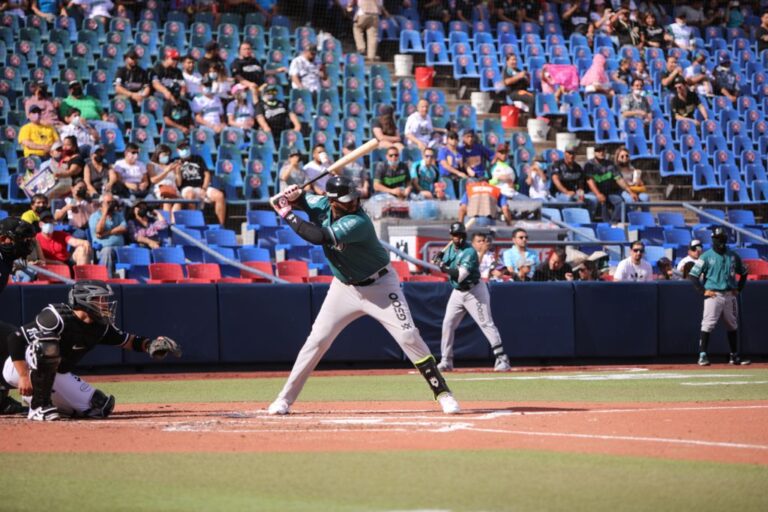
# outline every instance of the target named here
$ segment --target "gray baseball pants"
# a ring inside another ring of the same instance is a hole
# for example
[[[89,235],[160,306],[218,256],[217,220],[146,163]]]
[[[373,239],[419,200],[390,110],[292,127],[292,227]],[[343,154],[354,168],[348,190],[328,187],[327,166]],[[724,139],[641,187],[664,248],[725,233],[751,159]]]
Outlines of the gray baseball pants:
[[[492,348],[500,346],[502,342],[499,332],[493,321],[491,314],[490,295],[487,283],[480,281],[468,291],[453,290],[448,302],[442,328],[441,353],[443,360],[453,360],[453,350],[455,335],[455,331],[467,312],[480,327],[483,333],[488,340]]]
[[[718,292],[715,297],[705,298],[701,329],[704,332],[712,332],[716,326],[721,315],[728,331],[734,331],[738,329],[738,305],[737,296],[727,292]]]
[[[381,323],[398,343],[412,363],[416,364],[431,356],[431,352],[423,340],[413,320],[396,272],[389,266],[388,273],[366,287],[346,285],[337,279],[333,280],[310,334],[299,353],[286,383],[278,396],[291,404],[296,400],[311,373],[315,368],[340,332],[353,321],[365,315],[370,315]]]

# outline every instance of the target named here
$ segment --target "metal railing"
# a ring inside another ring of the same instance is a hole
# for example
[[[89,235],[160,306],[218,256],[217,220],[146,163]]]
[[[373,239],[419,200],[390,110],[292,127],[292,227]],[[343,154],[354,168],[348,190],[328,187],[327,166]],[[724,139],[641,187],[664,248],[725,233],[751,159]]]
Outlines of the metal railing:
[[[768,239],[753,233],[730,222],[694,206],[689,203],[683,203],[682,206],[688,210],[698,214],[700,216],[712,220],[715,224],[719,224],[727,227],[741,236],[743,235],[756,240],[763,244],[768,244]],[[736,242],[741,243],[740,237]],[[713,203],[704,203],[710,205]]]

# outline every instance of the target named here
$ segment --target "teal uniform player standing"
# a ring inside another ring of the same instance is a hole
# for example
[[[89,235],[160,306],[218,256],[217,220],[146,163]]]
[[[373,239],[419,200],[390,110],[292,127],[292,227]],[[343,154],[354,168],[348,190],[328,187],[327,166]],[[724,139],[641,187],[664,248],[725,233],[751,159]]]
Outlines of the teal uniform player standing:
[[[458,413],[460,408],[450,391],[414,322],[397,275],[390,266],[389,256],[378,240],[372,221],[361,208],[353,184],[346,177],[333,176],[326,184],[326,196],[304,195],[298,186],[288,187],[281,198],[272,201],[272,206],[296,233],[310,243],[322,246],[334,276],[327,295],[310,333],[298,355],[286,384],[268,410],[269,414],[287,414],[310,375],[339,333],[351,322],[365,315],[370,315],[381,323],[393,337],[426,380],[445,413]],[[308,212],[310,221],[304,221],[291,210],[295,206]]]
[[[714,226],[712,238],[713,248],[703,253],[689,273],[689,279],[704,296],[704,308],[701,329],[699,365],[706,366],[710,364],[707,351],[710,336],[721,316],[725,322],[730,352],[730,365],[748,365],[750,361],[741,359],[738,350],[738,295],[746,284],[747,278],[747,269],[738,254],[727,248],[728,235],[723,226]],[[739,281],[735,279],[739,274]]]
[[[463,223],[458,222],[451,224],[450,231],[453,241],[444,252],[438,254],[434,261],[449,277],[449,282],[453,290],[448,302],[442,328],[441,350],[442,356],[438,368],[443,371],[453,371],[453,363],[455,331],[467,312],[479,326],[489,342],[496,360],[494,367],[495,371],[507,371],[511,369],[509,359],[505,353],[500,335],[491,315],[490,296],[487,284],[481,280],[477,252],[466,240],[467,235],[466,228]]]

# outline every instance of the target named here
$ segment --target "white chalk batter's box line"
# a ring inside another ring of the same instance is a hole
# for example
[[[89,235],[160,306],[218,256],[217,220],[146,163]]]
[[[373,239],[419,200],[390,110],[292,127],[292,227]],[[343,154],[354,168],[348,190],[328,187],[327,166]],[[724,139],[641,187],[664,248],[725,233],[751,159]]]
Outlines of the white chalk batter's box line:
[[[634,441],[686,446],[755,450],[763,451],[768,450],[768,445],[691,439],[573,433],[569,432],[529,431],[498,428],[484,428],[474,423],[510,416],[598,413],[605,414],[635,412],[709,411],[732,410],[768,409],[768,405],[744,405],[740,406],[691,406],[648,408],[630,408],[576,411],[496,411],[480,415],[442,416],[417,414],[421,411],[398,410],[380,411],[374,414],[367,410],[341,412],[337,415],[305,413],[292,414],[287,416],[270,416],[263,410],[247,412],[223,413],[223,418],[195,421],[162,422],[141,420],[128,420],[114,423],[109,426],[121,425],[132,426],[142,425],[160,428],[163,432],[174,433],[258,434],[281,433],[368,433],[393,432],[400,433],[450,433],[458,431],[526,436],[551,437],[611,441]],[[366,416],[350,416],[350,414],[366,414]],[[306,423],[312,423],[315,427],[308,427]],[[395,418],[391,414],[402,414]],[[286,428],[287,424],[294,428]]]
[[[536,380],[553,381],[583,381],[587,382],[598,381],[615,381],[662,380],[712,379],[742,379],[755,377],[755,375],[740,372],[728,373],[673,373],[669,372],[655,373],[628,372],[624,373],[598,374],[584,373],[561,375],[499,375],[476,377],[451,376],[451,381],[458,381],[473,382],[480,381],[532,381]]]

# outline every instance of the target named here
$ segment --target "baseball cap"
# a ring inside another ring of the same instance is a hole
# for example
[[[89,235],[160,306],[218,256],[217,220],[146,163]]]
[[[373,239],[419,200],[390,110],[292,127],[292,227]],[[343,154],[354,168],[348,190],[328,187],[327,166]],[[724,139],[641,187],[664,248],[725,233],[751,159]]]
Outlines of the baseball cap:
[[[289,157],[296,156],[302,156],[302,152],[297,148],[295,148],[291,150],[289,154]]]
[[[470,128],[463,129],[461,133],[462,137],[468,135],[474,135],[475,133],[474,129]]]
[[[215,50],[219,48],[217,41],[213,40],[206,43],[204,47],[205,51],[210,51]]]
[[[509,145],[506,143],[501,143],[496,147],[496,151],[499,153],[508,153],[509,151]]]
[[[576,153],[576,150],[577,152],[579,146],[579,142],[574,142],[567,144],[565,148],[565,152],[570,153]]]
[[[595,144],[594,151],[597,152],[605,152],[606,150],[606,146],[602,144],[597,144],[596,146]]]
[[[68,88],[71,88],[77,86],[81,86],[81,84],[79,80],[73,80],[68,83]]]
[[[29,110],[29,113],[38,113],[42,112],[41,108],[37,105],[33,105]]]
[[[55,218],[50,210],[46,210],[39,214],[39,220],[41,221],[52,220]]]
[[[673,82],[673,85],[683,84],[684,85],[686,84],[685,80],[683,77],[677,76]]]
[[[175,59],[179,59],[180,55],[179,51],[174,48],[167,48],[165,51],[165,57],[168,58]]]
[[[701,241],[697,239],[692,239],[689,245],[689,249],[693,250],[694,249],[698,247],[703,247],[703,245]]]
[[[63,145],[61,142],[62,141],[57,141],[52,144],[50,149],[51,151],[55,150],[59,150],[61,149]]]
[[[268,84],[263,88],[264,92],[277,92],[278,90],[278,86],[275,84]]]

